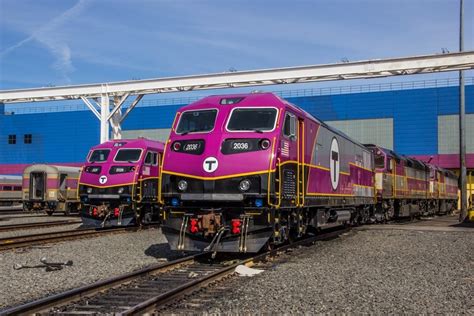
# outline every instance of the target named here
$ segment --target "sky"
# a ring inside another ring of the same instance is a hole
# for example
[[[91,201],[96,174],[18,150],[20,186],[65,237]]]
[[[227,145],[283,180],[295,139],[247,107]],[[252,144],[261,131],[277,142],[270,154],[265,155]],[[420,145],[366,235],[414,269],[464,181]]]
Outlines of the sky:
[[[0,0],[0,90],[104,82],[223,72],[231,70],[248,70],[341,62],[344,58],[350,61],[440,53],[443,48],[455,53],[459,48],[459,0],[320,0],[316,1],[244,0],[177,0],[173,1],[149,0]],[[465,22],[465,50],[474,50],[474,0],[465,0],[464,16]],[[434,77],[456,77],[455,72]]]

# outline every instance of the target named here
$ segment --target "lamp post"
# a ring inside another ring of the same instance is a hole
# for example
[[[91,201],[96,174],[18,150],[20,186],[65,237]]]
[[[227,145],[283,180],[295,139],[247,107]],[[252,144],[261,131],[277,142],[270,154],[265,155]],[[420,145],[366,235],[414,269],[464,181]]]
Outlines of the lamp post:
[[[466,153],[465,130],[465,103],[464,74],[463,70],[459,70],[459,122],[460,144],[460,176],[459,183],[460,187],[461,209],[459,220],[461,222],[465,220],[467,216],[466,183]],[[459,41],[459,50],[461,53],[464,49],[463,32],[463,0],[460,0],[460,18]]]

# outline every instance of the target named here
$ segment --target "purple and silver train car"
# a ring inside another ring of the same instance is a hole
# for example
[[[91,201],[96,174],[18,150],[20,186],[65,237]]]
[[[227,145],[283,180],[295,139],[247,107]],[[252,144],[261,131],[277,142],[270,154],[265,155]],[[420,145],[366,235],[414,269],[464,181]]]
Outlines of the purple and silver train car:
[[[22,204],[22,177],[14,175],[0,175],[0,206],[10,206],[16,204]]]
[[[114,140],[103,143],[92,148],[89,153],[85,164],[80,175],[79,192],[80,199],[83,205],[82,216],[83,223],[88,226],[102,227],[107,226],[122,226],[150,222],[159,219],[160,206],[158,201],[159,189],[160,162],[164,145],[160,142],[141,138],[129,140]]]
[[[365,220],[374,204],[374,187],[373,158],[369,150],[342,133],[332,128],[290,103],[271,93],[257,93],[207,97],[180,109],[173,124],[169,140],[165,148],[162,170],[162,197],[164,204],[164,224],[162,228],[173,250],[208,250],[228,252],[256,252],[266,245],[278,244],[301,236],[307,233],[343,224]]]
[[[39,164],[26,167],[23,173],[23,209],[29,211],[35,209],[44,209],[48,215],[52,215],[56,211],[62,211],[67,215],[71,212],[77,212],[80,208],[80,203],[77,197],[77,187],[80,170],[79,167],[62,166]]]

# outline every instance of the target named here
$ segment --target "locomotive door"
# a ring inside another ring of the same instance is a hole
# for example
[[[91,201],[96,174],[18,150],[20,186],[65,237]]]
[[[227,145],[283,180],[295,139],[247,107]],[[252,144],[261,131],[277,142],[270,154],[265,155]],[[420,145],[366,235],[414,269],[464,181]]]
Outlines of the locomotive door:
[[[159,166],[160,156],[158,152],[152,151],[148,151],[141,171],[144,179],[140,183],[140,200],[156,200],[158,197],[158,182],[157,180],[159,176]]]
[[[304,119],[298,118],[297,138],[298,148],[297,147],[298,153],[297,158],[298,162],[297,185],[297,191],[298,197],[296,203],[297,206],[304,206],[305,198],[305,181],[306,176],[305,169],[305,136],[306,138],[305,131]]]
[[[277,190],[279,189],[279,199],[283,207],[284,206],[296,206],[298,202],[299,187],[297,183],[298,179],[299,164],[298,121],[296,115],[287,111],[285,114],[284,124],[282,132],[280,152],[279,168],[278,172],[279,180],[279,186]]]

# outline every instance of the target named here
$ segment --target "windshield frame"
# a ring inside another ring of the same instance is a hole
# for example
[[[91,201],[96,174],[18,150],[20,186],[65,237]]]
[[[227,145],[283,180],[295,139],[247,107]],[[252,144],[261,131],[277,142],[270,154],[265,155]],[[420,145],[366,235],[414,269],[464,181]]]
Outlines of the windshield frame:
[[[108,161],[110,155],[112,150],[109,148],[98,148],[90,150],[90,151],[87,158],[87,162],[90,163],[104,163]],[[108,154],[105,160],[99,161],[92,161],[90,160],[92,156],[93,152],[98,151],[100,150],[104,151],[108,151]]]
[[[219,109],[217,108],[206,108],[204,109],[195,109],[183,111],[179,116],[179,119],[176,125],[174,130],[175,134],[179,135],[186,134],[186,135],[193,134],[204,134],[213,132],[216,126],[216,122],[219,114]],[[203,131],[187,132],[178,133],[178,129],[179,125],[180,124],[184,113],[190,112],[203,111],[213,111],[211,110],[216,110],[216,114],[213,124],[214,122],[213,127],[211,130],[207,131]]]
[[[229,114],[226,124],[225,128],[227,132],[232,133],[240,133],[245,132],[243,133],[255,132],[255,130],[229,130],[228,127],[229,124],[233,114],[236,109],[275,109],[276,111],[273,127],[271,130],[262,130],[263,133],[273,132],[276,128],[277,124],[279,120],[280,109],[276,107],[272,106],[254,106],[250,107],[234,107]]]
[[[123,148],[119,148],[116,152],[113,159],[113,162],[120,163],[135,163],[141,160],[143,152],[143,149],[141,148],[125,148],[121,147]],[[140,152],[140,154],[137,160],[122,161],[117,161],[116,158],[120,150],[124,150],[122,149],[127,150],[139,150]]]

